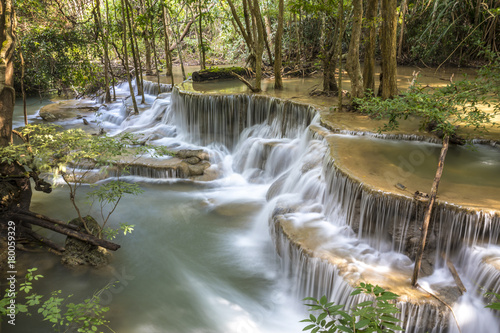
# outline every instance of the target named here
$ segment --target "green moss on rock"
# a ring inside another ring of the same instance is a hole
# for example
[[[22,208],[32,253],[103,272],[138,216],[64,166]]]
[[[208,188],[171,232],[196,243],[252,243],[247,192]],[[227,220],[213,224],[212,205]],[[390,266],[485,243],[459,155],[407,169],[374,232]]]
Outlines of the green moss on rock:
[[[233,72],[239,75],[244,76],[249,76],[249,72],[246,68],[234,66],[232,67],[223,67],[225,68],[214,67],[207,69],[195,72],[193,72],[192,77],[193,82],[200,82],[219,79],[234,79]]]

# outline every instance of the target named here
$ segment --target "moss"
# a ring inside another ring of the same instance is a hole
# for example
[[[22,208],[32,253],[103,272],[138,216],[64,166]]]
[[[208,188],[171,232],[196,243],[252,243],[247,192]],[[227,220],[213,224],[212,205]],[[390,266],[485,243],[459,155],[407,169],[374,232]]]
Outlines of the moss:
[[[235,73],[242,76],[248,76],[248,69],[241,67],[234,66],[232,67],[227,67],[221,68],[217,67],[213,67],[196,72],[193,72],[192,77],[193,81],[196,82],[206,81],[218,79],[233,79],[234,77],[232,73]]]

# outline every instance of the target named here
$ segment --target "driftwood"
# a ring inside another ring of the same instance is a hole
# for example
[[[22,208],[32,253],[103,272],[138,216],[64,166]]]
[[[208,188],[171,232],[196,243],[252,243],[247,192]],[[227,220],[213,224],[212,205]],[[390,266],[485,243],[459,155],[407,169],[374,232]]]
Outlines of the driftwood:
[[[63,222],[57,223],[50,222],[44,219],[37,218],[35,213],[35,217],[27,213],[23,211],[21,212],[17,212],[10,215],[12,219],[13,218],[33,225],[37,225],[68,236],[78,239],[82,241],[114,251],[118,250],[120,247],[120,245],[106,240],[100,239],[94,236],[84,233],[77,231],[73,229]]]
[[[462,281],[454,265],[451,260],[448,259],[450,258],[446,258],[444,253],[441,253],[442,258],[446,261],[447,266],[455,281],[455,282],[461,293],[463,295],[467,290]]]

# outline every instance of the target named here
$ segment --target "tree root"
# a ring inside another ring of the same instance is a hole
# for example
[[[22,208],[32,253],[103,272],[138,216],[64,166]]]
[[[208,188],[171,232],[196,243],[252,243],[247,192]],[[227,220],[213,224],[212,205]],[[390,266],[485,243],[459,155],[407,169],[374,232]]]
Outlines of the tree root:
[[[427,290],[417,283],[416,282],[416,287],[431,295],[432,296],[447,307],[448,307],[452,314],[456,323],[459,333],[462,333],[461,329],[458,322],[457,318],[452,307],[438,296],[431,292]]]

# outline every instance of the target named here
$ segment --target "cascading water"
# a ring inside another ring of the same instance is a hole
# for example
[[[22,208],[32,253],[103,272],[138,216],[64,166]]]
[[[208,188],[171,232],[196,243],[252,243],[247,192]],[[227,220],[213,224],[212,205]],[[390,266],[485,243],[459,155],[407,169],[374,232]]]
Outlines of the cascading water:
[[[164,260],[155,265],[172,267],[161,275],[150,273],[154,278],[179,287],[175,289],[158,288],[165,299],[156,303],[153,313],[141,313],[142,317],[163,318],[170,312],[183,319],[190,310],[197,319],[188,328],[175,319],[157,320],[159,324],[137,324],[125,322],[122,328],[124,332],[298,332],[302,327],[296,322],[306,316],[299,301],[302,297],[327,295],[334,302],[348,305],[363,299],[348,297],[354,285],[361,281],[394,284],[394,291],[403,295],[398,305],[405,332],[454,332],[456,326],[447,309],[431,297],[411,297],[408,278],[412,268],[411,254],[414,249],[422,205],[404,197],[397,197],[369,189],[336,166],[325,136],[330,133],[319,125],[319,115],[309,106],[262,96],[240,95],[203,95],[175,90],[170,94],[164,94],[157,99],[147,95],[148,105],[139,115],[131,115],[127,102],[111,104],[101,109],[101,126],[111,133],[134,132],[150,143],[165,145],[174,150],[201,148],[209,153],[212,167],[218,169],[219,178],[205,183],[193,183],[199,194],[190,193],[193,188],[176,185],[172,179],[185,176],[152,168],[132,171],[128,180],[141,182],[150,192],[144,217],[134,210],[125,209],[124,218],[144,219],[148,225],[156,219],[161,222],[151,233],[161,235],[167,227],[175,235],[166,240],[156,237],[147,243],[164,242],[168,247]],[[470,212],[442,204],[436,208],[431,227],[436,259],[435,273],[420,280],[423,286],[431,290],[440,284],[455,284],[440,258],[441,251],[453,259],[470,292],[457,301],[456,312],[473,314],[469,322],[461,321],[462,332],[483,332],[472,327],[488,328],[484,332],[499,333],[500,320],[484,309],[480,286],[498,292],[500,219],[497,215]],[[231,269],[244,271],[237,279],[255,278],[251,284],[263,284],[271,298],[260,295],[243,295],[248,292],[231,279],[228,283],[218,275],[222,270],[231,276]],[[218,236],[210,229],[216,225],[223,232],[243,223],[245,214],[253,217],[252,227]],[[153,285],[141,272],[150,271],[141,261],[134,267],[139,284]],[[169,178],[176,195],[166,195],[154,188],[167,181],[152,178]],[[201,236],[191,243],[194,249],[177,250],[200,230]],[[209,258],[211,250],[204,248],[205,242],[213,242],[220,257]],[[134,243],[133,239],[123,247],[138,252],[142,245]],[[168,299],[183,295],[182,301],[171,305]],[[274,268],[275,252],[279,254],[280,269]],[[164,200],[174,202],[168,209],[162,209]],[[167,217],[179,210],[180,217]],[[127,86],[117,89],[125,95]],[[218,264],[204,267],[211,260]],[[232,261],[243,261],[234,268]],[[199,224],[200,219],[214,224]],[[139,299],[144,292],[136,290]],[[158,292],[148,288],[149,294]]]

